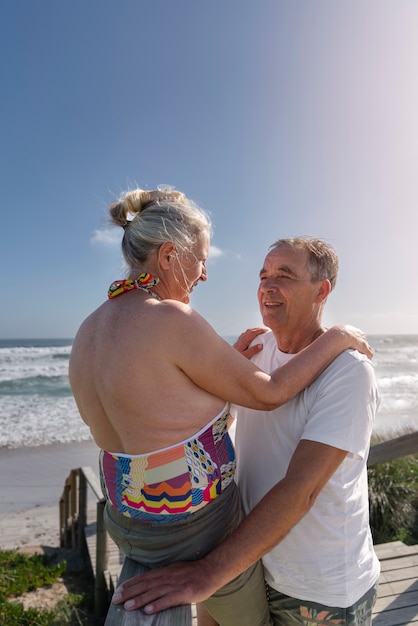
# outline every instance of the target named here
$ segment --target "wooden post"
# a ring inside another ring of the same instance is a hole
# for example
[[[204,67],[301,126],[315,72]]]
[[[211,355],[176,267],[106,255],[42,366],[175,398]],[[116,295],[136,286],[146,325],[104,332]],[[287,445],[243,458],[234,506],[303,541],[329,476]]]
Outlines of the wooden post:
[[[86,467],[72,470],[66,481],[63,492],[59,502],[60,530],[60,536],[61,546],[67,547],[71,539],[73,540],[71,547],[81,549],[85,544],[87,521],[87,512],[88,492],[90,487],[97,499],[96,522],[95,586],[94,590],[95,612],[96,616],[103,617],[109,609],[105,624],[111,626],[192,626],[192,612],[190,604],[171,608],[152,616],[147,616],[140,610],[127,612],[121,606],[111,604],[109,610],[110,592],[107,581],[109,552],[108,543],[108,535],[104,525],[104,516],[105,500],[102,495],[100,482],[91,468]],[[138,563],[126,557],[118,582],[125,580],[146,569]],[[78,517],[77,533],[73,532]],[[111,580],[109,588],[114,588]]]
[[[104,573],[108,568],[108,542],[107,533],[104,524],[104,516],[105,500],[103,499],[97,502],[97,522],[96,533],[97,537],[96,552],[96,565],[95,588],[95,602],[94,600],[95,614],[98,616],[104,615],[107,611],[109,599],[107,587]]]
[[[63,499],[63,524],[64,522],[63,531],[63,547],[68,547],[68,521],[70,513],[70,490],[71,490],[67,477],[67,480],[64,488]]]
[[[70,475],[70,510],[71,548],[74,549],[77,547],[76,526],[78,514],[78,495],[77,491],[78,475],[78,471],[73,469]]]
[[[77,533],[77,549],[80,554],[84,553],[85,545],[85,537],[84,533],[87,522],[87,512],[88,490],[86,476],[81,468],[79,471],[79,496],[78,505],[79,511]]]
[[[59,527],[60,543],[60,547],[64,547],[65,545],[65,534],[66,530],[65,517],[65,509],[64,494],[63,494],[60,499],[59,504]]]
[[[125,611],[122,605],[111,604],[105,622],[105,626],[192,626],[192,614],[190,605],[183,605],[174,607],[153,615],[147,615],[140,609],[133,611]],[[129,558],[125,558],[124,564],[118,582],[118,584],[130,578],[135,575],[148,570],[145,567]]]

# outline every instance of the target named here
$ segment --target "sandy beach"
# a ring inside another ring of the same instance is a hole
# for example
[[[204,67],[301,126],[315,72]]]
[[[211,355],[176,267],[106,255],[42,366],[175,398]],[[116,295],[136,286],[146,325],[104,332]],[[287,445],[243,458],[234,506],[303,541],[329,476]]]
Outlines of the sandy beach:
[[[90,466],[97,474],[98,470],[98,447],[91,441],[77,443],[49,445],[11,449],[3,448],[0,454],[0,549],[19,548],[25,546],[59,546],[59,502],[64,486],[65,481],[71,470],[79,467]]]

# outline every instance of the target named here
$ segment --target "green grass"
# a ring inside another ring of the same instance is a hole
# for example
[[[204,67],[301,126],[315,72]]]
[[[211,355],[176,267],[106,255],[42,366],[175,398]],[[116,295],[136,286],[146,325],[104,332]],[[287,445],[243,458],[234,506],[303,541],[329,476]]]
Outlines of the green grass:
[[[49,626],[53,624],[55,616],[54,613],[45,610],[31,609],[24,610],[23,605],[15,602],[1,601],[0,604],[0,623],[9,626]],[[58,625],[58,621],[54,623]]]
[[[418,453],[373,466],[368,469],[369,493],[370,522],[374,543],[383,543],[400,540],[407,544],[413,544],[418,543]],[[404,434],[409,431],[397,433],[390,433],[387,438],[391,439]],[[379,443],[385,439],[381,437],[373,437],[372,445]]]
[[[9,626],[87,626],[96,623],[93,615],[91,595],[84,593],[83,589],[92,587],[90,580],[87,584],[84,570],[69,571],[65,560],[57,561],[56,555],[49,556],[43,555],[27,555],[8,550],[0,552],[0,623]],[[53,610],[45,610],[32,608],[24,609],[23,605],[16,598],[26,592],[35,590],[56,583],[62,577],[70,592],[56,606]]]
[[[53,565],[51,559],[43,555],[25,555],[14,551],[8,551],[0,552],[0,601],[4,601],[11,596],[17,596],[27,591],[31,591],[43,586],[56,582],[66,569],[66,564],[64,561]]]

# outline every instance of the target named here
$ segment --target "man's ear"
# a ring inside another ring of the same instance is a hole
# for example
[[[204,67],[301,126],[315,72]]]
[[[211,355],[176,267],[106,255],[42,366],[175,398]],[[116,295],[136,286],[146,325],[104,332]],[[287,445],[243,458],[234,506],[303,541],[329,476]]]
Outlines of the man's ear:
[[[317,301],[320,302],[325,302],[331,290],[331,285],[330,280],[326,279],[324,280],[319,282],[318,284]]]
[[[158,262],[160,267],[164,270],[169,269],[173,257],[176,256],[176,250],[175,245],[171,242],[166,242],[162,244],[158,250]]]

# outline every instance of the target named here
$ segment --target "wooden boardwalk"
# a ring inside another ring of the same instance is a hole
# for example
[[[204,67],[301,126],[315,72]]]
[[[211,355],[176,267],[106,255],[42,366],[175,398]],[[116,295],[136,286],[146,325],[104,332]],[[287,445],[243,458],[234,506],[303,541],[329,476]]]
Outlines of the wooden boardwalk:
[[[72,470],[66,481],[63,493],[60,500],[60,541],[62,545],[79,549],[85,546],[84,537],[87,539],[88,551],[95,579],[95,604],[100,614],[106,612],[110,598],[121,572],[123,561],[118,549],[108,536],[104,528],[103,517],[104,500],[99,480],[89,466]],[[412,623],[418,626],[418,546],[407,546],[400,541],[375,546],[382,567],[377,601],[373,613],[373,626],[407,626]],[[371,448],[368,463],[369,467],[379,463],[418,453],[418,431],[376,445]],[[96,504],[95,522],[89,524],[88,520],[92,519],[87,510],[89,506],[87,494],[90,490],[94,493]],[[161,614],[162,624],[178,624],[178,614],[173,621],[172,616],[179,611],[169,611],[170,615],[166,618]],[[197,624],[194,606],[193,625]],[[129,618],[130,625],[136,623]],[[190,613],[187,621],[190,624]]]
[[[373,626],[402,626],[418,624],[418,545],[408,546],[399,541],[375,546],[377,555],[381,563],[381,573],[379,587],[378,598],[374,609]]]
[[[418,545],[408,546],[399,541],[385,544],[376,545],[375,549],[381,564],[381,574],[379,585],[378,598],[375,605],[373,615],[373,626],[397,626],[418,625]],[[108,583],[112,586],[116,585],[123,561],[117,546],[109,539]],[[94,532],[89,537],[89,551],[95,550]],[[192,606],[193,626],[197,626],[195,607]]]

